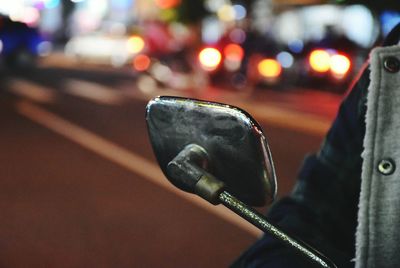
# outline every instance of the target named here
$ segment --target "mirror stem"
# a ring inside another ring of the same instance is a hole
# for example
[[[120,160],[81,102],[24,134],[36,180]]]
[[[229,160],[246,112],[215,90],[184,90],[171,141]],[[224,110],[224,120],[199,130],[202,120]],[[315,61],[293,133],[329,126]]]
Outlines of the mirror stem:
[[[292,238],[267,221],[264,216],[253,209],[249,207],[239,200],[224,190],[219,196],[219,199],[222,204],[264,232],[270,234],[279,240],[287,244],[292,248],[320,267],[324,267],[335,268],[336,266],[333,262],[323,255],[308,245],[301,241]]]
[[[189,192],[196,194],[214,205],[222,204],[258,228],[262,231],[271,235],[280,241],[285,243],[319,267],[332,268],[337,267],[333,262],[310,246],[300,240],[292,238],[267,221],[264,216],[242,202],[223,189],[226,187],[223,182],[218,179],[204,169],[208,161],[208,155],[204,148],[195,144],[189,144],[168,164],[167,168],[170,179],[176,186]]]

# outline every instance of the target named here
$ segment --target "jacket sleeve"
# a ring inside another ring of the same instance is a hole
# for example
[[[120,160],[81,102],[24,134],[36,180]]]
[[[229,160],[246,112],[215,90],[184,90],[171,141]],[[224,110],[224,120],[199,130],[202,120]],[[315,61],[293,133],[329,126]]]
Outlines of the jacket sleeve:
[[[351,88],[350,92],[342,103],[336,118],[327,134],[318,154],[312,155],[306,158],[300,171],[293,192],[288,196],[276,202],[270,209],[267,215],[268,220],[292,236],[297,237],[317,249],[336,263],[338,267],[353,267],[353,263],[355,243],[355,234],[361,175],[361,155],[363,148],[363,139],[365,131],[366,94],[369,82],[369,71],[366,67],[357,83]],[[293,252],[292,249],[266,234],[252,246],[234,263],[232,267],[269,267],[273,268],[310,267],[310,263],[302,257]]]

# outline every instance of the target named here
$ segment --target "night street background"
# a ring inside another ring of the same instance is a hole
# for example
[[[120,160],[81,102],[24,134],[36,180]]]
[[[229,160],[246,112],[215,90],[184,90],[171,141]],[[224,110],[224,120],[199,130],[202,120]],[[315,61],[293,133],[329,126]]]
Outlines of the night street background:
[[[295,179],[297,171],[305,154],[316,151],[335,112],[340,96],[314,92],[303,92],[300,98],[298,92],[277,93],[270,91],[260,91],[257,96],[239,95],[210,87],[202,92],[183,92],[159,88],[147,93],[141,92],[136,86],[137,77],[124,71],[86,65],[75,67],[53,57],[43,61],[38,69],[28,75],[7,75],[1,80],[0,117],[1,126],[0,141],[1,152],[0,209],[0,266],[8,267],[225,267],[256,239],[259,233],[246,224],[236,222],[236,217],[222,207],[216,215],[213,207],[204,201],[173,190],[158,168],[149,144],[144,118],[146,103],[153,97],[159,95],[182,95],[224,102],[247,109],[262,126],[268,138],[278,174],[280,196],[289,191]]]
[[[200,198],[178,190],[165,178],[156,161],[149,140],[145,120],[146,104],[159,95],[193,98],[229,104],[244,109],[262,126],[272,152],[278,181],[278,198],[288,195],[296,181],[297,173],[306,155],[317,152],[351,83],[365,64],[372,48],[378,45],[400,20],[399,1],[345,0],[23,0],[0,0],[0,268],[29,267],[205,267],[212,268],[227,267],[261,236],[261,232],[222,206],[213,206]],[[266,207],[256,208],[264,214]]]

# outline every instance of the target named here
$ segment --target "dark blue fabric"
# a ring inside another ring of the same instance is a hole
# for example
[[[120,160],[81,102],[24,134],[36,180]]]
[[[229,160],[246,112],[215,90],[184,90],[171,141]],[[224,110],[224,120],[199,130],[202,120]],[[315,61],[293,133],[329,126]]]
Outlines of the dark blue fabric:
[[[360,190],[363,141],[365,130],[366,96],[369,83],[369,70],[366,66],[357,82],[351,89],[340,107],[336,118],[327,134],[318,154],[307,157],[299,174],[295,188],[291,194],[275,203],[270,209],[267,215],[267,219],[283,230],[292,235],[300,238],[323,253],[331,259],[340,267],[353,267],[355,254],[355,236],[359,195]],[[310,267],[310,263],[295,253],[289,248],[267,234],[252,246],[234,263],[232,267],[269,267],[273,268]],[[390,34],[390,41],[386,41],[386,45],[395,44],[398,40]]]
[[[362,75],[342,104],[335,120],[318,154],[307,157],[299,174],[297,183],[291,195],[280,200],[271,207],[267,216],[268,220],[290,234],[300,238],[329,257],[340,267],[350,267],[354,265],[351,261],[354,257],[355,232],[361,173],[361,156],[363,140],[365,129],[365,116],[366,94],[369,81],[369,71],[367,67]],[[267,234],[242,255],[232,267],[310,267],[310,263],[299,256],[289,248]]]
[[[367,65],[358,80],[351,89],[340,107],[336,118],[327,134],[318,154],[307,157],[298,176],[298,180],[292,193],[274,204],[270,209],[267,215],[268,220],[286,232],[301,239],[317,249],[336,263],[338,267],[354,267],[355,247],[355,237],[361,176],[363,142],[365,130],[366,99],[369,82],[369,69]],[[257,268],[262,267],[275,268],[310,267],[310,263],[287,246],[266,234],[246,251],[231,267]],[[400,37],[400,23],[389,34],[382,45],[386,46],[398,44]]]

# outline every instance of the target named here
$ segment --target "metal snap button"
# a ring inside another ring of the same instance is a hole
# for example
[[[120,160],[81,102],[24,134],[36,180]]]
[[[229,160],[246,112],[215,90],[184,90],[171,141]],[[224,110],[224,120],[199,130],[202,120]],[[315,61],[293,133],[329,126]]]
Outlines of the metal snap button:
[[[386,175],[390,175],[394,173],[395,169],[395,164],[393,160],[391,159],[384,159],[380,161],[378,165],[378,170],[381,174]]]
[[[391,56],[384,59],[384,67],[386,71],[393,73],[398,72],[400,69],[400,61],[395,57]]]

